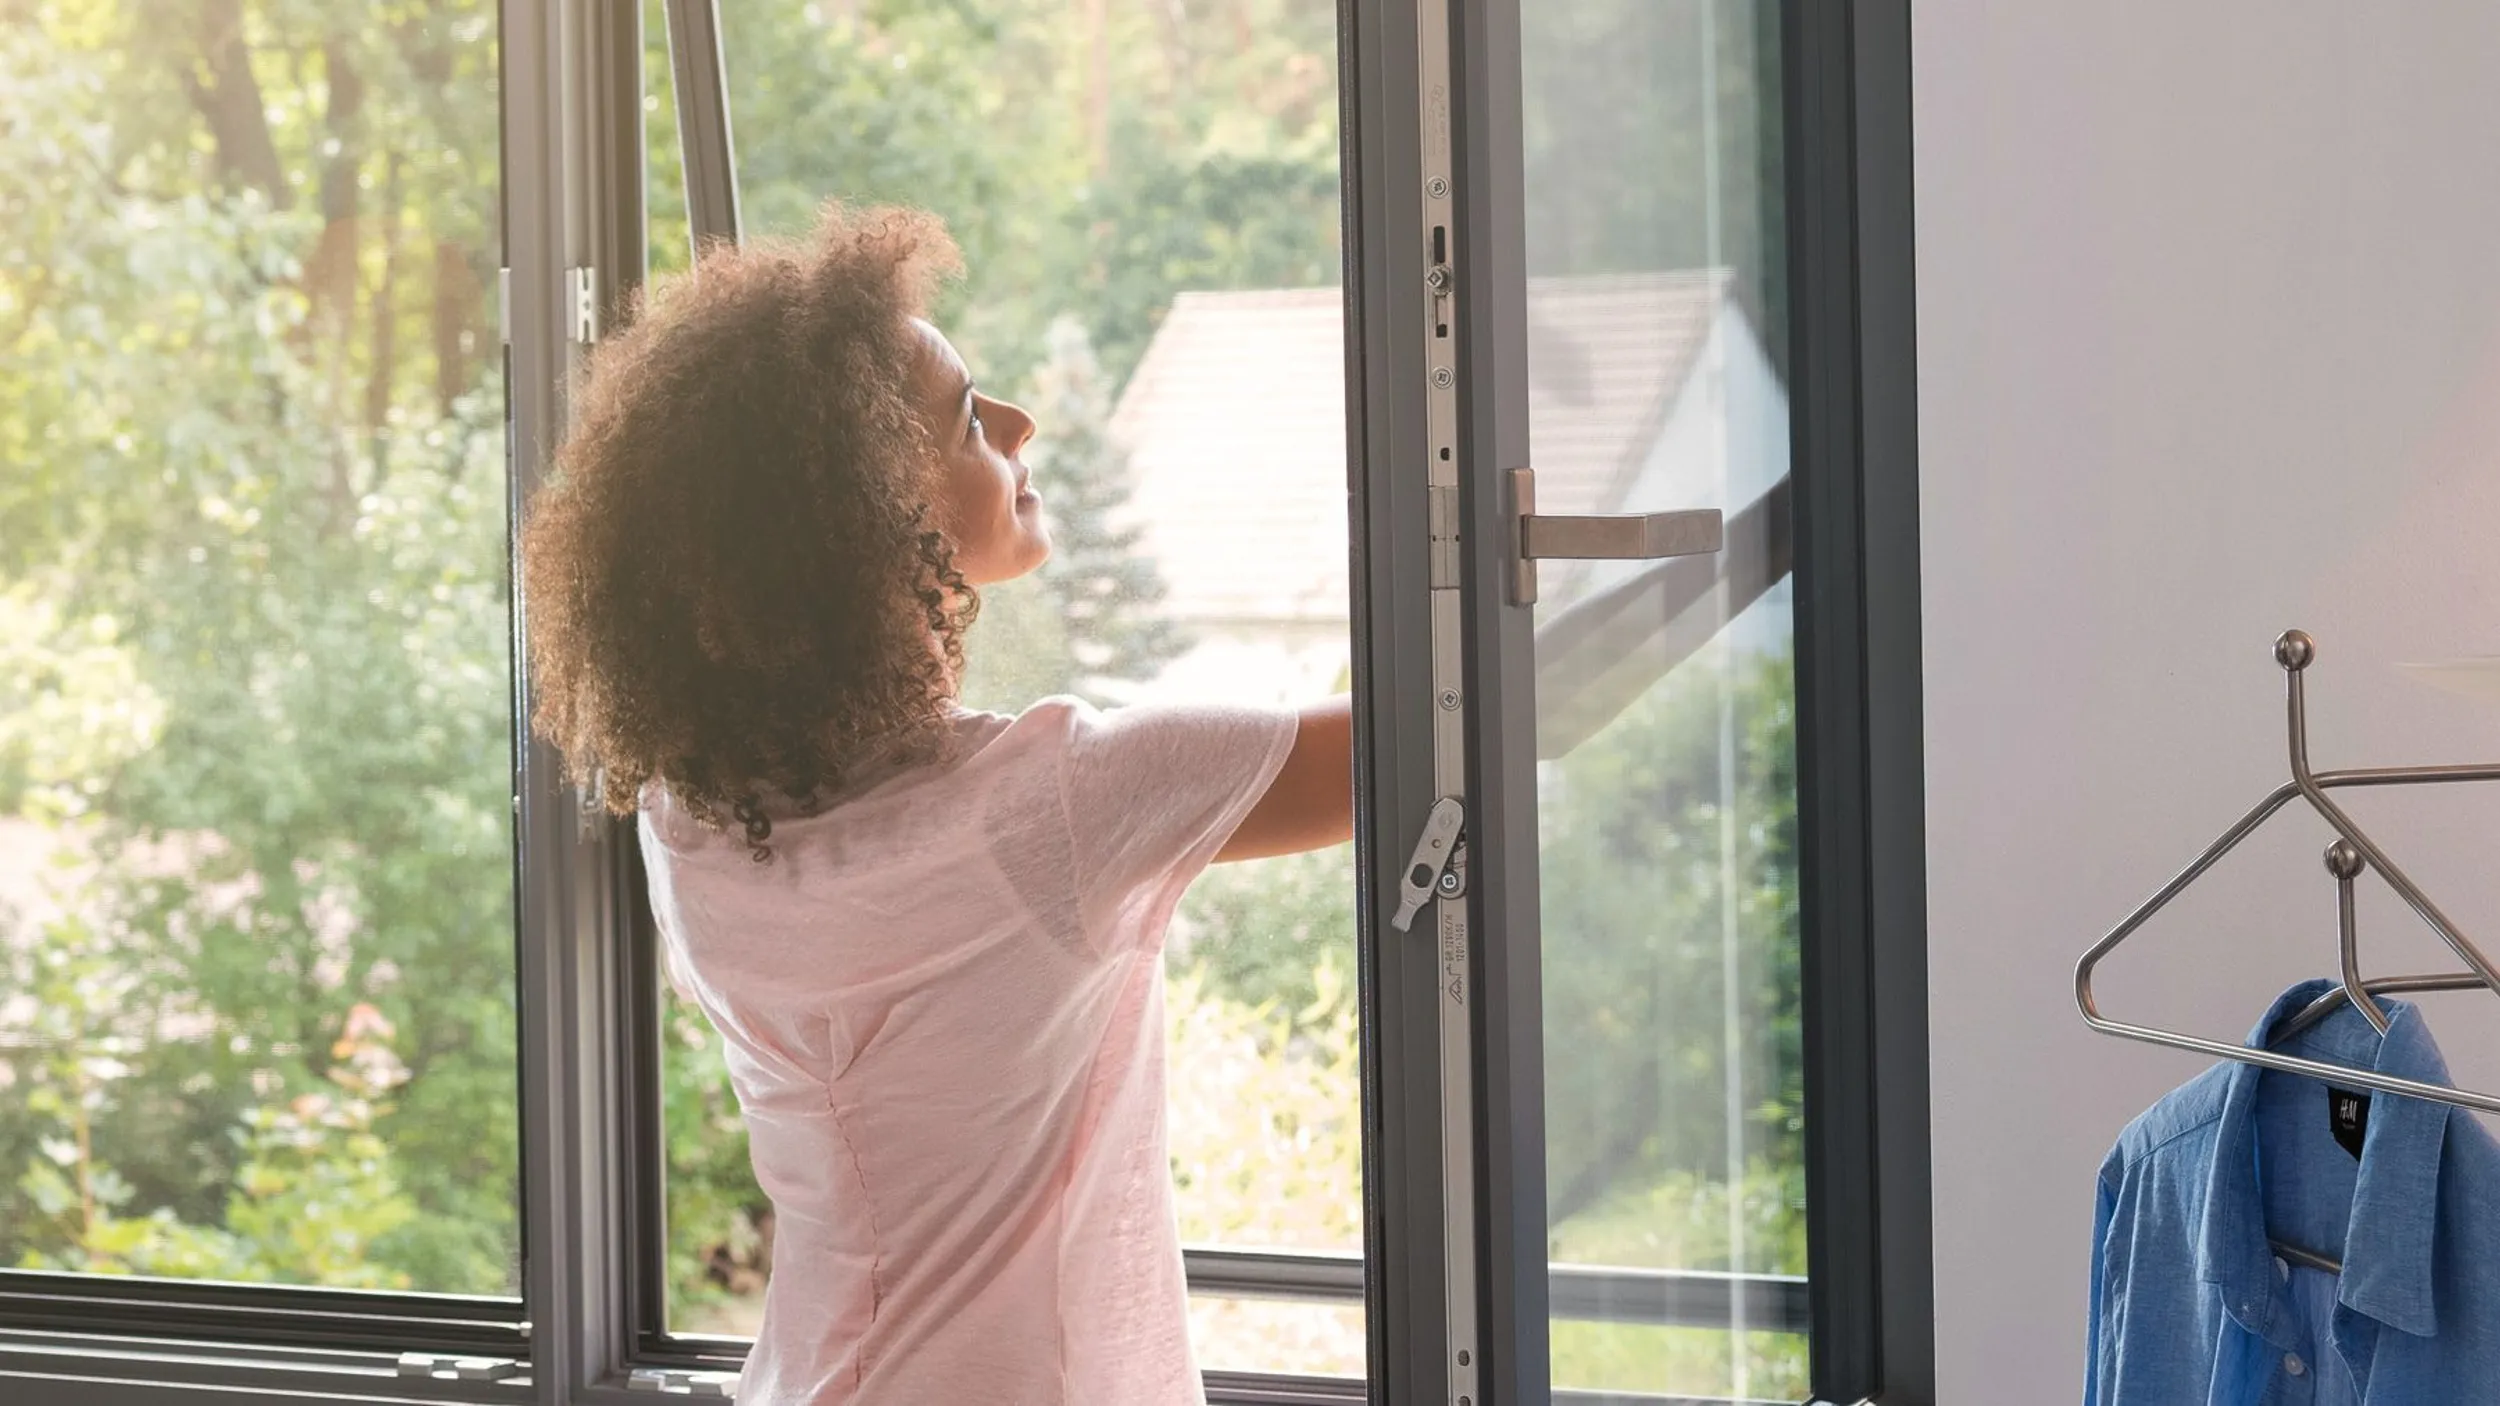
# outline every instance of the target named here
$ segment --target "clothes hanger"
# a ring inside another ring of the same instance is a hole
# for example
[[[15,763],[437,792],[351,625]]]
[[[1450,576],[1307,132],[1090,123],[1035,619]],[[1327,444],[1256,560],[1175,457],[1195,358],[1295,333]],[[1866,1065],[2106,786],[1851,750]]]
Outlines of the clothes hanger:
[[[2158,892],[2083,955],[2075,971],[2076,1004],[2086,1023],[2102,1033],[2302,1075],[2341,1087],[2391,1093],[2500,1114],[2500,1096],[2401,1078],[2369,1070],[2108,1019],[2099,1012],[2091,982],[2098,963],[2294,797],[2303,798],[2341,837],[2328,851],[2328,867],[2338,880],[2344,959],[2338,988],[2282,1024],[2275,1040],[2313,1025],[2349,1000],[2383,1033],[2388,1025],[2373,993],[2484,987],[2500,994],[2500,971],[2329,796],[2328,792],[2352,786],[2388,786],[2500,780],[2500,765],[2453,765],[2314,772],[2307,754],[2303,675],[2317,654],[2312,638],[2295,629],[2277,639],[2274,656],[2287,678],[2287,725],[2292,778],[2252,809]],[[2375,870],[2467,966],[2466,972],[2361,980],[2354,928],[2352,884],[2363,868]],[[2303,1252],[2306,1264],[2325,1259]]]

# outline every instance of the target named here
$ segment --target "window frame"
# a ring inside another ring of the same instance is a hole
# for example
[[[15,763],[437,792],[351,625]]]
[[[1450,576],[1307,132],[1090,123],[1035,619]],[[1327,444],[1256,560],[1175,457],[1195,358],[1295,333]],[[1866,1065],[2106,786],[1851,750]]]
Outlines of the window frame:
[[[1927,1406],[1934,1400],[1931,1177],[1927,1111],[1926,940],[1908,0],[1790,3],[1777,6],[1790,343],[1800,879],[1809,1275],[1804,1285],[1815,1401]],[[1515,507],[1498,470],[1528,463],[1525,223],[1521,143],[1520,0],[1447,0],[1452,5],[1458,375],[1463,401],[1459,530],[1469,604],[1465,641],[1472,983],[1477,997],[1475,1143],[1482,1403],[1607,1398],[1551,1388],[1543,1133],[1544,1083],[1531,615],[1506,603]],[[1397,165],[1363,207],[1423,265],[1421,227],[1411,222],[1417,166]],[[1391,1399],[1450,1399],[1439,1356],[1410,1338],[1391,1360],[1411,1374],[1391,1384]],[[1439,1197],[1438,1167],[1413,1150],[1386,1194],[1419,1205]],[[1396,279],[1381,311],[1389,326],[1420,326],[1421,279]],[[1420,481],[1421,451],[1390,445],[1375,476]],[[1438,1091],[1408,1069],[1402,1106],[1432,1108]],[[1410,714],[1373,717],[1413,740],[1429,735]],[[1382,109],[1414,113],[1411,81]],[[1395,509],[1420,540],[1422,504]],[[1769,1275],[1723,1279],[1760,1293]],[[1402,590],[1419,598],[1422,578],[1410,564]],[[1410,606],[1406,638],[1429,633]]]
[[[1863,0],[1848,5],[1790,4],[1781,7],[1791,290],[1792,440],[1797,485],[1798,755],[1811,1287],[1815,1389],[1828,1400],[1926,1406],[1936,1400],[1930,1131],[1923,699],[1917,428],[1910,0]]]

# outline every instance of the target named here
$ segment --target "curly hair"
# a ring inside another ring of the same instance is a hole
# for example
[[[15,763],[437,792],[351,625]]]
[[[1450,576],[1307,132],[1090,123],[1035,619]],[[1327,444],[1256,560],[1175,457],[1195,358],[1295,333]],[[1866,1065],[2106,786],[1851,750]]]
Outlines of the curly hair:
[[[706,247],[691,274],[657,281],[635,296],[623,328],[599,343],[572,395],[570,432],[526,511],[518,551],[536,730],[563,752],[567,777],[617,815],[631,814],[654,779],[703,824],[722,831],[735,817],[757,862],[770,859],[767,788],[809,810],[871,758],[926,758],[939,751],[978,598],[958,571],[929,501],[940,441],[915,408],[915,376],[925,349],[911,325],[941,280],[962,271],[960,252],[937,217],[910,209],[826,204],[809,238]]]

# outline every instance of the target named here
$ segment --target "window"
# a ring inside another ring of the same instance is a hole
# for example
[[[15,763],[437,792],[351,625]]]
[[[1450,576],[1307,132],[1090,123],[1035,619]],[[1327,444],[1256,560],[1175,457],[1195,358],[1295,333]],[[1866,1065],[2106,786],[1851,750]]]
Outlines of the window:
[[[1544,1024],[1548,1032],[1545,1117],[1554,1386],[1747,1399],[1804,1398],[1806,1247],[1793,645],[1787,513],[1789,423],[1777,6],[1709,1],[1667,6],[1577,1],[1521,7],[1528,425],[1539,512],[1606,513],[1721,506],[1735,522],[1718,558],[1544,563],[1536,608],[1536,730]]]
[[[0,30],[9,130],[0,197],[12,249],[0,272],[0,440],[0,1001],[0,1263],[25,1270],[474,1296],[516,1296],[519,1253],[504,409],[496,330],[496,15],[483,0],[401,8],[382,18],[327,7],[129,2],[24,6]]]
[[[728,1389],[755,1323],[772,1237],[714,1035],[661,981],[632,828],[584,809],[520,718],[508,533],[563,430],[569,379],[646,279],[682,273],[704,240],[801,230],[823,198],[908,200],[947,217],[972,271],[935,312],[985,383],[1036,409],[1059,556],[1047,573],[988,593],[969,702],[1356,693],[1358,838],[1351,850],[1214,870],[1187,898],[1167,949],[1171,1142],[1197,1350],[1214,1402],[1928,1399],[1914,466],[1909,437],[1906,7],[1602,0],[1209,0],[1203,4],[718,0],[34,0],[0,25],[0,220],[0,1057],[0,1397],[42,1403],[263,1401],[273,1393],[566,1405]],[[1665,564],[1548,559],[1522,599],[1517,516],[1708,510],[1725,512],[1726,549]],[[1419,834],[1444,800],[1461,805],[1457,852],[1406,930],[1393,925]]]
[[[1906,11],[1894,6],[1567,3],[1430,5],[1356,33],[1363,133],[1355,246],[1364,252],[1365,602],[1376,873],[1365,978],[1381,994],[1373,1059],[1388,1115],[1372,1125],[1383,1243],[1409,1247],[1371,1263],[1386,1390],[1431,1399],[1926,1399],[1928,1309],[1915,592],[1916,538],[1908,317]],[[1399,909],[1434,917],[1398,938]]]

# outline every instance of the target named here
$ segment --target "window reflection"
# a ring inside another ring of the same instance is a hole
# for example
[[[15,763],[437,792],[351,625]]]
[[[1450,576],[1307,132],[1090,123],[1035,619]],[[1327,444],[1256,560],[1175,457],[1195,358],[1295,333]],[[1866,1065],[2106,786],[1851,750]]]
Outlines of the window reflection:
[[[1538,619],[1605,597],[1602,626],[1539,639],[1538,716],[1549,1260],[1555,1265],[1799,1276],[1805,1272],[1793,659],[1783,497],[1788,462],[1777,6],[1762,0],[1559,0],[1521,7],[1530,434],[1540,508],[1567,514],[1717,507],[1729,513],[1729,549],[1714,560],[1547,564]],[[1749,1296],[1733,1293],[1722,1322],[1677,1326],[1554,1320],[1553,1385],[1717,1397],[1796,1399],[1805,1394],[1805,1339],[1746,1317]]]

